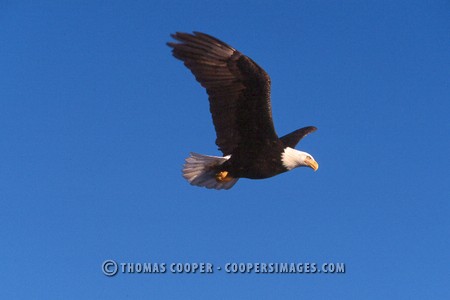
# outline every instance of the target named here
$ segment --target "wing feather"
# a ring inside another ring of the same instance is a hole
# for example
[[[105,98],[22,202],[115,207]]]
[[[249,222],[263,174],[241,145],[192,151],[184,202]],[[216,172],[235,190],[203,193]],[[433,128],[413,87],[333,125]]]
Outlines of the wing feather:
[[[295,147],[299,142],[299,141],[307,135],[317,130],[317,128],[313,126],[309,126],[297,130],[286,135],[280,138],[280,139],[286,147],[288,147],[295,148]]]
[[[263,143],[277,138],[272,119],[270,99],[270,79],[265,71],[249,58],[222,41],[203,33],[195,32],[193,34],[177,32],[171,36],[180,43],[169,42],[168,45],[173,48],[172,52],[175,57],[183,61],[186,67],[190,69],[196,79],[206,90],[209,97],[210,109],[217,136],[216,143],[224,155],[231,154],[236,147],[257,143]]]

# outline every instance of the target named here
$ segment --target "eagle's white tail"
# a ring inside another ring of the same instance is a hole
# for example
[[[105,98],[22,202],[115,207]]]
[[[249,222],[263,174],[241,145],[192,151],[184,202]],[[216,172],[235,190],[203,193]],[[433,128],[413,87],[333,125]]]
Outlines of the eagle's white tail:
[[[210,156],[194,153],[190,153],[190,156],[185,160],[186,162],[183,167],[183,177],[193,185],[204,187],[211,189],[230,189],[238,180],[238,178],[234,178],[227,182],[224,181],[222,182],[216,180],[216,175],[217,171],[213,168],[222,164],[230,158],[230,155],[224,157]]]

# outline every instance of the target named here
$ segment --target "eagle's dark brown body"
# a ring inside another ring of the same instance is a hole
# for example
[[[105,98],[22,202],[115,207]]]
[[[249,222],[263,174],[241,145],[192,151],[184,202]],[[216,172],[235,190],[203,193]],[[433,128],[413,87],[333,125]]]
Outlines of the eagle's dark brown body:
[[[258,145],[254,145],[248,146],[244,144],[236,148],[230,159],[218,167],[218,171],[228,171],[231,177],[238,178],[263,179],[271,177],[279,174],[288,171],[283,165],[281,161],[280,153],[282,153],[285,147],[281,141],[277,140],[266,140],[265,142]],[[253,148],[259,151],[248,151]]]

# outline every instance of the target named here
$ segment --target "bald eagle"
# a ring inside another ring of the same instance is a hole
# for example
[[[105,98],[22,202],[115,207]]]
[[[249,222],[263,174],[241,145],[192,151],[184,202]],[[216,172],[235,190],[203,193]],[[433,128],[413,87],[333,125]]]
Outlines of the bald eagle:
[[[183,176],[190,184],[211,189],[230,189],[240,178],[261,179],[268,178],[293,169],[297,167],[307,166],[316,171],[319,165],[310,154],[294,149],[298,142],[309,133],[313,132],[318,128],[311,126],[305,127],[292,132],[280,138],[276,134],[272,118],[270,98],[270,76],[251,59],[227,44],[205,33],[195,32],[191,34],[178,32],[170,35],[180,43],[171,42],[167,43],[172,49],[173,56],[184,62],[185,66],[191,70],[197,80],[206,90],[209,97],[210,109],[216,133],[216,143],[223,156],[211,156],[194,153],[190,153],[183,168]]]

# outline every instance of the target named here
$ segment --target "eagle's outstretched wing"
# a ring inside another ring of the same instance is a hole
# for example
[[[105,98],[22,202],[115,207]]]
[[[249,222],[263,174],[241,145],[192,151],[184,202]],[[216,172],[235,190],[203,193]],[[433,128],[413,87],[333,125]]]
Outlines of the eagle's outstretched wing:
[[[286,135],[280,138],[280,139],[286,147],[295,148],[299,141],[307,135],[317,130],[317,128],[313,126],[309,126],[297,130]]]
[[[210,108],[217,136],[216,143],[225,156],[231,154],[236,147],[247,144],[264,143],[269,140],[276,140],[277,136],[273,125],[270,100],[270,78],[266,72],[248,57],[221,41],[204,33],[194,32],[193,34],[183,33],[176,33],[171,36],[181,43],[168,42],[168,45],[173,48],[172,52],[175,57],[183,61],[186,66],[191,70],[195,77],[206,90],[209,96]]]

